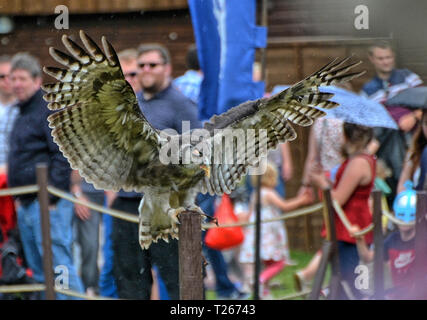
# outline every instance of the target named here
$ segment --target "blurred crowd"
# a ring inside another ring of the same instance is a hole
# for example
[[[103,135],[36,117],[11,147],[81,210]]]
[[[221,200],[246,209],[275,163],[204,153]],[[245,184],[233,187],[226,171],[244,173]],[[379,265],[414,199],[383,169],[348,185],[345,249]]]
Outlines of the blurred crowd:
[[[360,94],[384,105],[400,129],[374,128],[348,122],[344,119],[317,119],[311,128],[301,186],[296,196],[291,198],[286,195],[286,184],[295,175],[289,144],[285,143],[269,153],[267,169],[260,179],[255,176],[247,177],[230,196],[236,216],[240,222],[255,222],[255,187],[261,182],[261,219],[278,218],[286,212],[317,202],[321,196],[320,190],[331,187],[332,197],[340,204],[352,225],[352,230],[348,231],[339,219],[335,221],[342,277],[349,283],[355,297],[362,299],[367,295],[354,288],[355,269],[360,263],[372,261],[372,232],[360,238],[356,232],[372,223],[371,193],[374,187],[381,188],[389,208],[393,208],[396,197],[410,187],[409,180],[417,191],[425,189],[425,175],[427,163],[427,112],[419,108],[386,105],[386,101],[405,89],[424,85],[419,76],[412,71],[396,68],[393,49],[388,43],[380,42],[369,48],[368,56],[376,72],[374,78],[364,85]],[[50,210],[53,265],[66,267],[68,279],[59,285],[82,293],[127,299],[179,299],[178,240],[160,241],[142,251],[138,241],[138,225],[50,195]],[[79,200],[91,202],[137,215],[142,195],[134,192],[97,190],[72,169],[54,142],[46,119],[51,113],[43,97],[41,67],[36,57],[26,53],[18,53],[13,56],[0,56],[0,175],[1,189],[36,184],[36,164],[43,162],[48,164],[49,184],[71,193]],[[142,112],[156,129],[172,128],[181,134],[181,121],[190,121],[192,128],[202,127],[197,117],[197,105],[203,74],[199,66],[196,46],[188,48],[186,73],[173,80],[170,52],[161,44],[142,44],[118,53],[124,76],[135,92]],[[39,202],[35,193],[0,198],[0,245],[2,250],[0,276],[0,284],[44,282]],[[205,274],[205,288],[215,291],[217,299],[248,299],[253,291],[255,258],[253,225],[245,228],[243,242],[232,250],[221,251],[204,246],[203,250],[208,263]],[[385,256],[391,271],[392,284],[388,293],[391,298],[403,298],[416,279],[413,269],[415,227],[389,225],[385,227]],[[275,285],[274,278],[288,266],[298,264],[291,257],[285,221],[277,221],[261,225],[261,253],[262,269],[259,280],[262,299],[272,299],[271,288]],[[323,253],[319,250],[308,265],[294,275],[298,290],[308,288],[318,268]],[[197,203],[207,215],[213,216],[222,198],[198,194]],[[254,64],[253,81],[261,81],[259,64]],[[404,221],[410,222],[416,219],[405,212]],[[17,295],[5,294],[0,298],[13,299]],[[58,293],[57,299],[72,298]],[[12,259],[13,270],[6,262]],[[42,294],[29,297],[42,299]]]

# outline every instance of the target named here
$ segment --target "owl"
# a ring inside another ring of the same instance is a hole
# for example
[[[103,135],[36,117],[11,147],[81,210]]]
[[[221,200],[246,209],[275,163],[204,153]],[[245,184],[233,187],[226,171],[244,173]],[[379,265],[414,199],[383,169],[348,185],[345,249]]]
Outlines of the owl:
[[[338,107],[337,103],[331,101],[332,94],[319,91],[319,86],[330,85],[351,80],[365,72],[348,72],[361,62],[350,62],[350,57],[339,61],[335,59],[311,75],[283,91],[272,96],[242,103],[222,114],[213,116],[202,128],[178,135],[167,134],[154,128],[140,110],[135,93],[125,79],[113,46],[102,36],[102,50],[85,32],[79,31],[83,47],[65,35],[61,38],[67,53],[51,47],[49,52],[53,59],[62,64],[65,68],[43,67],[44,72],[59,81],[54,83],[47,83],[42,86],[49,109],[57,111],[47,117],[53,138],[73,169],[77,170],[84,179],[99,189],[132,191],[144,193],[139,209],[139,242],[144,250],[153,242],[178,237],[179,214],[187,210],[202,211],[194,202],[198,192],[220,195],[231,192],[249,169],[260,169],[268,151],[275,148],[281,143],[294,140],[297,135],[292,125],[310,126],[316,118],[324,116],[328,109]]]

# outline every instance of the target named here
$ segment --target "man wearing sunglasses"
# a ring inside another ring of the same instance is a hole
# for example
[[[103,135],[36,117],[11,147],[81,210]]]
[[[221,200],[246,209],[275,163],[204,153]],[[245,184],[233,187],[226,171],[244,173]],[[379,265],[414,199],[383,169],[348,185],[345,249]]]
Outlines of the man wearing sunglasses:
[[[178,244],[176,239],[169,239],[169,243],[161,240],[156,243],[152,243],[149,249],[141,250],[138,240],[138,225],[130,222],[114,219],[112,230],[113,264],[114,272],[119,298],[150,299],[153,279],[151,269],[155,265],[166,287],[169,298],[174,300],[179,299],[179,277]],[[137,63],[137,78],[140,88],[137,96],[140,108],[149,122],[156,128],[160,130],[167,129],[173,129],[178,133],[182,133],[182,121],[190,121],[190,128],[202,127],[197,117],[197,105],[171,85],[172,66],[169,52],[164,46],[157,44],[143,44],[138,48]],[[112,204],[112,208],[131,213],[138,214],[138,207],[142,196],[130,197],[121,191]],[[134,79],[132,70],[125,68],[120,58],[123,71],[127,80],[136,91],[132,84]]]

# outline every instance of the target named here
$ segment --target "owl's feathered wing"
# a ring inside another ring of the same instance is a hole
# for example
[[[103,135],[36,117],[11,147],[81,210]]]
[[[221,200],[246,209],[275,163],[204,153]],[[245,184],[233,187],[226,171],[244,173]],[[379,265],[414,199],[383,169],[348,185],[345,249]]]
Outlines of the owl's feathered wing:
[[[53,48],[49,49],[51,56],[58,62],[68,68],[45,67],[43,71],[60,82],[42,85],[42,88],[47,92],[44,97],[50,110],[59,110],[48,117],[49,125],[52,129],[53,138],[73,169],[77,169],[85,179],[99,189],[111,190],[142,191],[141,178],[144,174],[144,168],[159,155],[159,133],[151,126],[139,109],[136,97],[131,87],[124,78],[116,53],[110,43],[103,37],[102,42],[105,54],[100,49],[84,32],[80,31],[80,37],[86,49],[86,51],[64,34],[62,41],[69,53],[65,53]]]
[[[207,140],[213,149],[209,167],[211,175],[199,179],[199,174],[191,177],[184,190],[176,190],[181,181],[174,180],[188,178],[183,166],[175,165],[171,171],[158,160],[162,144],[160,132],[153,128],[140,111],[136,97],[131,87],[125,80],[116,54],[110,43],[103,37],[102,41],[104,52],[81,30],[80,36],[86,51],[64,34],[62,41],[69,53],[65,53],[53,48],[49,50],[52,57],[67,69],[48,67],[43,70],[60,82],[42,85],[46,93],[44,97],[49,103],[48,108],[57,111],[48,117],[54,140],[73,168],[78,170],[85,179],[99,189],[145,192],[145,200],[140,209],[140,240],[142,247],[148,247],[151,242],[161,238],[166,239],[169,234],[175,235],[171,217],[179,206],[194,205],[194,199],[185,199],[198,190],[215,194],[229,193],[251,166],[256,166],[259,160],[260,146],[265,145],[268,150],[276,148],[279,143],[296,139],[296,134],[290,123],[306,126],[312,124],[313,120],[326,114],[319,107],[326,109],[336,107],[336,103],[329,100],[333,95],[319,92],[319,86],[347,81],[359,76],[364,72],[347,73],[360,62],[347,64],[348,58],[339,62],[333,61],[302,81],[272,97],[246,102],[218,116],[213,117],[205,126],[209,133]],[[264,129],[267,133],[264,141],[256,141],[253,146],[233,142],[232,161],[215,161],[215,153],[223,138],[230,139],[235,132],[226,129],[249,131]],[[146,185],[152,185],[153,181],[161,181],[162,185],[162,198],[156,188],[146,190]]]
[[[291,123],[303,126],[310,126],[315,119],[327,114],[323,111],[316,108],[328,109],[335,108],[338,104],[329,100],[333,94],[318,91],[320,86],[326,86],[349,81],[362,75],[366,71],[350,73],[348,71],[361,63],[361,61],[347,64],[351,57],[338,61],[336,59],[303,80],[283,91],[271,97],[247,102],[235,107],[220,115],[216,115],[204,126],[210,133],[211,158],[210,177],[205,177],[201,185],[202,191],[217,194],[230,193],[243,176],[247,174],[249,168],[253,168],[259,165],[261,150],[260,146],[266,146],[266,152],[277,147],[279,143],[294,140],[297,135]],[[252,145],[248,142],[253,137],[248,135],[249,129],[255,131],[262,130],[266,133],[265,140],[256,136]],[[240,129],[246,139],[242,144],[234,137],[234,143],[229,143]],[[230,150],[225,160],[224,151],[226,144]],[[224,154],[218,156],[218,149]]]

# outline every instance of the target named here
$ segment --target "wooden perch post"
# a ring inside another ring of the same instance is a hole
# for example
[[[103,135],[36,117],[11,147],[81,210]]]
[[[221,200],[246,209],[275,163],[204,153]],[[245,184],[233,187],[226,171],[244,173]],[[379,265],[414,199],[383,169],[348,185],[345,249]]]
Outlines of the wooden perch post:
[[[179,219],[180,223],[179,228],[179,271],[180,293],[180,300],[203,300],[204,295],[203,288],[203,267],[202,244],[201,215],[197,212],[187,211],[180,214]]]

